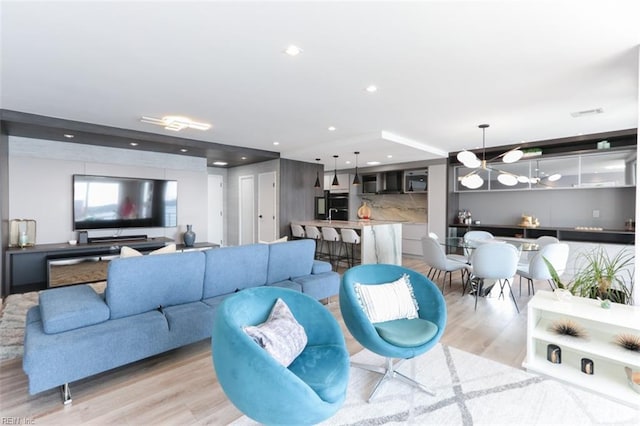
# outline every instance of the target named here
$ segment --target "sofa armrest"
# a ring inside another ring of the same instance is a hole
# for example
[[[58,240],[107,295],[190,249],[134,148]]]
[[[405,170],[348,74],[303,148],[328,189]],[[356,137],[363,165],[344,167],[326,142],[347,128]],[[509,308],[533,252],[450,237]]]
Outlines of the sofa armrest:
[[[319,274],[332,271],[332,267],[331,263],[323,261],[315,260],[313,262],[312,270],[312,274]]]
[[[45,290],[40,292],[40,312],[44,331],[48,334],[53,334],[88,326],[106,321],[110,318],[110,311],[108,306],[96,291],[88,285],[77,285],[62,288]]]

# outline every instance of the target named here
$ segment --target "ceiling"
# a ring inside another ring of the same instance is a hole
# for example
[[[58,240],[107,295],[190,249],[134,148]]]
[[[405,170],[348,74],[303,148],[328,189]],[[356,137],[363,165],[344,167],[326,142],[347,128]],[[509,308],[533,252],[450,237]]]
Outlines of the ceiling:
[[[481,123],[490,123],[486,133],[487,148],[638,127],[638,60],[640,1],[362,1],[258,2],[186,1],[34,2],[3,0],[1,4],[1,109],[210,143],[215,149],[205,156],[213,162],[220,145],[276,152],[283,158],[312,162],[319,157],[327,169],[334,169],[333,155],[338,155],[337,169],[353,168],[356,150],[360,167],[370,160],[387,164],[444,158],[448,152],[477,148],[482,142]],[[142,116],[160,117],[179,114],[214,126],[206,131],[187,129],[177,133],[139,121]],[[295,58],[282,53],[292,43],[304,50]],[[570,113],[600,108],[604,113],[574,117]],[[376,84],[378,91],[370,94],[364,88]]]

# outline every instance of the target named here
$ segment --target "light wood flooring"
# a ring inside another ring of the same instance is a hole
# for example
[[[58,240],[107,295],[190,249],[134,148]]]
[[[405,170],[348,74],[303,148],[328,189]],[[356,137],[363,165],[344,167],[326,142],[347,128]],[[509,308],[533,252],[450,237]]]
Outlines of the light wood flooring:
[[[39,425],[88,423],[97,424],[227,424],[242,415],[226,398],[217,382],[212,364],[209,341],[203,341],[85,379],[71,384],[73,403],[63,407],[58,389],[30,396],[27,390],[27,379],[22,370],[22,358],[0,362],[0,421],[7,423],[5,419],[22,424],[35,423]],[[453,285],[444,287],[448,310],[448,325],[441,342],[459,349],[515,367],[520,368],[526,352],[526,305],[529,300],[524,282],[524,296],[518,297],[518,279],[513,287],[520,309],[518,315],[511,299],[483,298],[478,301],[478,309],[474,312],[474,297],[460,294],[462,287],[459,274],[454,274]],[[350,353],[354,354],[362,349],[345,328],[340,315],[337,296],[329,300],[327,305],[343,327]],[[405,266],[426,274],[426,267],[420,259],[406,257],[402,260]],[[535,282],[538,289],[548,289],[546,282]]]

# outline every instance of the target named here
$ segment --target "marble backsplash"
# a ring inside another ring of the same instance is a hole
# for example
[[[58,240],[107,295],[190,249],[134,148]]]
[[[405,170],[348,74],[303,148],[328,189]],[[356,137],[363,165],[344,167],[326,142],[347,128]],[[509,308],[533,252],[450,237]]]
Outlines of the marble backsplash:
[[[418,193],[406,194],[377,194],[365,195],[360,197],[361,201],[360,205],[356,206],[356,211],[362,204],[362,202],[366,202],[371,209],[371,219],[378,220],[387,220],[409,222],[427,223],[427,216],[428,193]]]

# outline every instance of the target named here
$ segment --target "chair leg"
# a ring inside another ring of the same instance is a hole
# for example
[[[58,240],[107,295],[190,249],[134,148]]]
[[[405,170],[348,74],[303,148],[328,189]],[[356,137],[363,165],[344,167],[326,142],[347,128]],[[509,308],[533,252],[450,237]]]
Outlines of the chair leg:
[[[357,363],[351,363],[351,366],[363,369],[383,375],[376,384],[371,392],[367,401],[371,402],[377,392],[383,383],[389,380],[396,379],[404,383],[417,388],[430,395],[435,397],[435,393],[427,388],[422,384],[415,380],[397,371],[401,364],[407,360],[403,359],[399,360],[394,366],[392,358],[386,358],[385,366],[383,367]]]
[[[484,281],[483,279],[478,279],[477,284],[476,282],[475,299],[474,311],[477,310],[477,306],[478,298],[479,293],[481,293],[483,287]]]
[[[515,297],[512,290],[511,285],[508,279],[503,280],[505,281],[499,280],[498,281],[499,285],[500,283],[501,290],[500,294],[504,297],[503,292],[504,287],[506,284],[509,288],[509,292],[518,313],[520,313]]]

